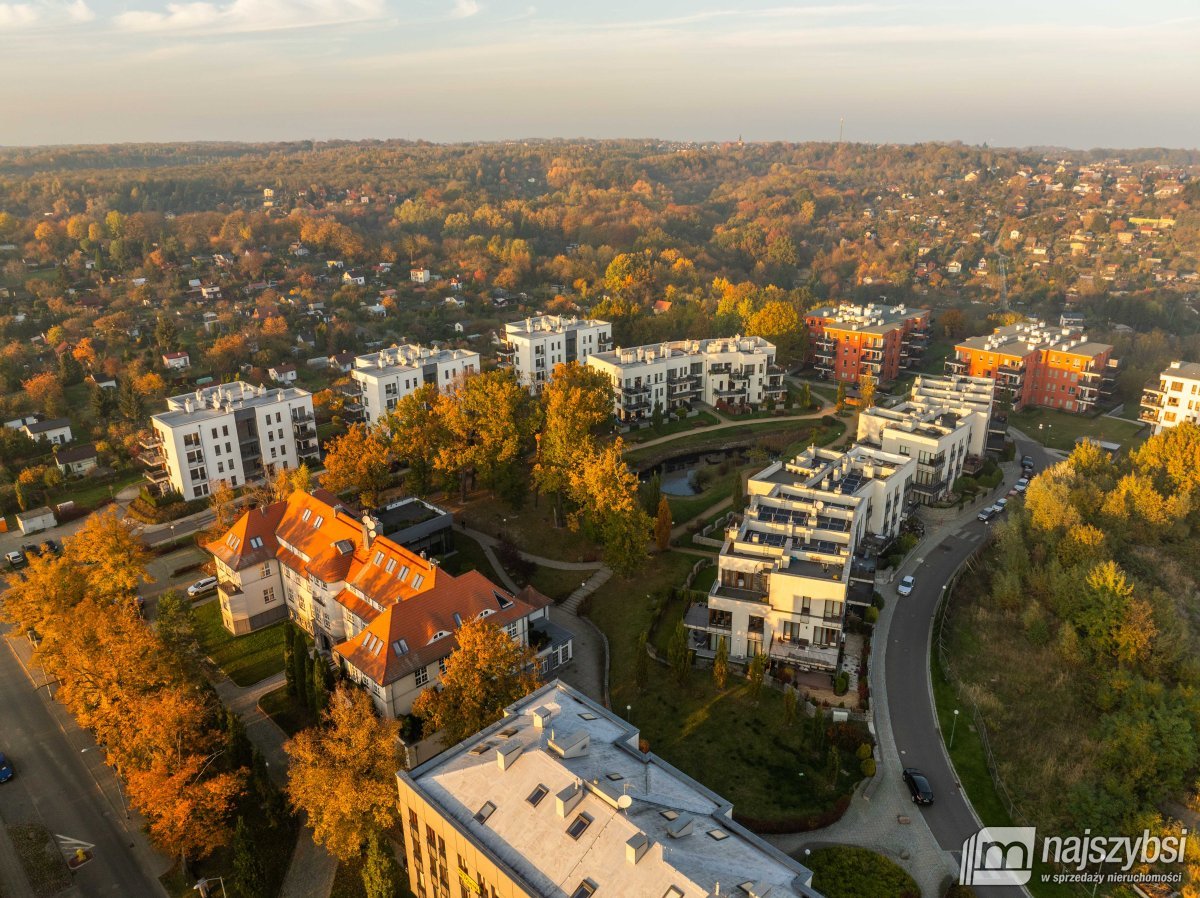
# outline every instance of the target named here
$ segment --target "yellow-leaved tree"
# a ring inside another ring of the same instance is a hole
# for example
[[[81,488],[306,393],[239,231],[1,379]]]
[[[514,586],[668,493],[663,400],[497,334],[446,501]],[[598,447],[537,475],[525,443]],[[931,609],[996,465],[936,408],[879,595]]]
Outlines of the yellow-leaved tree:
[[[396,755],[396,721],[378,718],[371,700],[363,691],[342,685],[335,690],[323,715],[323,725],[302,731],[285,745],[290,758],[287,792],[293,806],[307,815],[315,840],[344,862],[358,856],[370,838],[394,826],[398,818],[398,798],[394,773],[400,765]]]
[[[405,485],[414,495],[426,495],[434,489],[435,459],[446,442],[446,435],[441,416],[437,384],[427,384],[401,398],[386,420],[386,427],[391,437],[392,450],[395,456],[409,467]]]
[[[445,744],[455,744],[502,717],[504,708],[533,691],[540,683],[532,649],[517,642],[485,619],[475,618],[465,622],[455,633],[458,647],[447,659],[439,690],[427,689],[415,701],[413,711],[428,722],[427,730],[442,731]]]
[[[645,560],[650,521],[638,499],[638,479],[623,459],[624,443],[620,438],[581,459],[578,468],[570,472],[571,492],[579,510],[572,514],[569,523],[575,529],[582,523],[603,546],[605,560],[618,573],[629,574]]]
[[[551,379],[542,392],[542,426],[537,438],[537,454],[533,474],[535,484],[540,491],[554,496],[556,517],[560,527],[564,519],[563,500],[570,487],[570,472],[578,467],[581,458],[595,452],[595,432],[612,417],[612,384],[607,375],[597,369],[574,363],[556,365]]]
[[[383,491],[390,485],[392,456],[389,438],[379,428],[360,423],[352,425],[347,433],[331,441],[324,460],[325,470],[320,476],[320,484],[333,493],[353,492],[366,509],[378,506]]]

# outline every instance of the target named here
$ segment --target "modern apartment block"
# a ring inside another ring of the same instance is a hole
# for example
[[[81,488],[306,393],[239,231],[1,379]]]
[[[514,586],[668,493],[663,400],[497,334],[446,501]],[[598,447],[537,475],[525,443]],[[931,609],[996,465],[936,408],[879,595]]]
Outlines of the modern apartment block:
[[[1015,409],[1030,405],[1073,412],[1089,412],[1101,401],[1110,398],[1121,363],[1112,357],[1113,346],[1088,340],[1083,329],[1072,327],[1051,327],[1037,320],[997,328],[991,335],[969,338],[955,346],[955,357],[946,361],[947,373],[991,378],[997,382],[997,397],[1011,402]]]
[[[729,527],[718,561],[718,574],[705,603],[688,608],[684,623],[691,632],[691,645],[698,655],[712,657],[723,640],[731,659],[744,662],[761,653],[767,656],[773,668],[789,667],[801,670],[834,671],[843,642],[846,605],[853,591],[864,595],[863,602],[870,604],[874,574],[859,575],[854,555],[867,539],[883,543],[899,534],[909,490],[916,476],[917,459],[858,444],[844,452],[811,447],[791,460],[776,462],[748,480],[749,504],[739,524]],[[856,578],[870,584],[860,591],[853,588]]]
[[[246,512],[225,534],[205,547],[215,558],[222,623],[230,632],[243,635],[288,616],[313,637],[318,650],[331,653],[344,672],[368,691],[381,714],[393,718],[407,713],[419,692],[438,683],[447,657],[456,647],[454,634],[463,621],[483,617],[505,630],[512,639],[535,647],[541,672],[550,673],[573,658],[573,635],[549,622],[548,599],[529,586],[515,596],[474,570],[455,576],[379,532],[379,521],[370,515],[359,517],[349,512],[332,494],[318,489],[312,493],[294,492],[287,500]]]
[[[822,898],[812,889],[812,872],[734,821],[731,804],[639,745],[639,730],[630,722],[560,682],[553,681],[506,709],[504,717],[469,739],[397,777],[410,889],[420,898],[607,898],[711,898],[725,895],[752,898]]]
[[[921,376],[915,380],[909,400],[889,408],[875,407],[863,410],[859,415],[857,441],[905,458],[915,458],[917,465],[911,486],[912,498],[926,504],[945,498],[971,458],[981,461],[988,448],[995,383],[985,378]]]
[[[698,401],[714,406],[721,403],[755,408],[770,399],[782,400],[786,394],[782,368],[775,365],[776,347],[762,337],[738,337],[679,341],[621,349],[595,354],[588,358],[588,364],[606,373],[614,385],[614,415],[620,422],[634,422],[651,417],[657,405],[666,413]]]
[[[928,309],[911,309],[904,306],[866,305],[842,305],[805,312],[805,321],[809,334],[809,354],[816,371],[823,378],[856,384],[865,373],[887,383],[896,379],[902,372],[920,361],[929,338],[930,313]]]
[[[553,315],[543,315],[505,324],[505,343],[499,353],[502,364],[513,368],[520,383],[537,394],[552,375],[555,364],[577,362],[583,364],[592,354],[612,349],[612,324],[606,321]]]
[[[377,422],[393,409],[401,398],[428,384],[434,384],[444,390],[463,378],[481,370],[479,353],[461,349],[433,349],[413,344],[406,344],[355,357],[350,375],[360,392],[363,419],[369,424]]]
[[[1145,386],[1141,403],[1140,420],[1152,424],[1154,434],[1184,422],[1200,425],[1200,363],[1175,361],[1161,373],[1158,383]]]
[[[168,411],[151,416],[152,435],[142,440],[141,461],[147,465],[147,478],[153,491],[161,495],[173,490],[189,500],[209,495],[213,486],[223,480],[234,488],[272,475],[276,469],[292,468],[320,458],[311,394],[299,388],[269,388],[237,382],[207,387],[167,399]]]

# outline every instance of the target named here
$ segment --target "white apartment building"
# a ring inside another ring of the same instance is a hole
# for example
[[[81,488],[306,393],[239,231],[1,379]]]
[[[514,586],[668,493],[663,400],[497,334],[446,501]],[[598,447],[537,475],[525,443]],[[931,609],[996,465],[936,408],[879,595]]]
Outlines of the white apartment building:
[[[843,640],[846,605],[855,579],[855,553],[865,539],[890,539],[899,533],[908,493],[916,472],[916,460],[858,444],[845,452],[810,447],[790,461],[776,462],[748,480],[749,504],[740,523],[729,528],[718,561],[718,575],[704,603],[691,606],[685,615],[685,625],[691,632],[691,645],[699,655],[711,657],[724,640],[731,659],[746,662],[757,654],[766,654],[773,668],[783,666],[804,670],[832,671],[836,668]],[[873,583],[873,573],[863,578]]]
[[[614,385],[614,415],[621,422],[634,422],[649,418],[657,405],[666,413],[696,401],[712,405],[724,402],[731,405],[756,407],[770,399],[782,400],[786,393],[782,369],[775,365],[776,348],[762,337],[736,337],[677,341],[598,353],[588,358],[588,364],[608,374]]]
[[[433,349],[414,344],[406,344],[355,357],[350,375],[361,391],[361,402],[366,422],[370,424],[378,421],[394,408],[400,399],[427,384],[436,384],[442,391],[469,375],[480,371],[480,356],[476,352],[460,349]]]
[[[1200,363],[1175,361],[1161,374],[1157,384],[1148,385],[1144,388],[1139,419],[1150,424],[1155,434],[1184,422],[1200,425]]]
[[[438,683],[447,657],[457,646],[454,633],[465,619],[485,617],[522,645],[533,644],[540,672],[548,675],[573,658],[573,635],[548,620],[549,599],[529,587],[513,595],[474,570],[454,576],[432,561],[377,533],[379,522],[369,515],[360,519],[340,505],[336,496],[319,489],[312,493],[294,492],[284,501],[245,512],[224,535],[204,547],[214,556],[223,626],[235,635],[250,632],[288,616],[313,637],[318,651],[329,652],[348,677],[364,687],[382,715],[393,718],[409,713],[419,692]]]
[[[732,804],[652,753],[639,750],[640,732],[634,724],[557,680],[506,708],[502,719],[413,769],[398,771],[397,778],[409,884],[413,894],[426,898],[456,895],[498,898],[731,898],[822,898],[812,887],[813,872],[735,822]]]
[[[915,377],[907,404],[916,410],[927,411],[950,411],[968,422],[972,429],[969,452],[973,455],[981,456],[988,450],[988,437],[994,417],[994,404],[996,384],[992,378],[961,375],[934,375],[922,374]]]
[[[536,394],[551,377],[555,366],[561,363],[578,362],[582,364],[593,354],[609,350],[612,346],[612,327],[609,321],[552,315],[543,315],[505,324],[505,343],[499,353],[501,364],[514,368],[518,382]]]
[[[168,410],[151,417],[152,435],[142,440],[141,461],[147,465],[147,477],[152,489],[160,495],[172,490],[189,500],[209,495],[214,484],[224,480],[233,488],[270,476],[276,469],[297,467],[303,462],[320,460],[311,393],[298,388],[267,388],[238,381],[208,387],[167,399]]]

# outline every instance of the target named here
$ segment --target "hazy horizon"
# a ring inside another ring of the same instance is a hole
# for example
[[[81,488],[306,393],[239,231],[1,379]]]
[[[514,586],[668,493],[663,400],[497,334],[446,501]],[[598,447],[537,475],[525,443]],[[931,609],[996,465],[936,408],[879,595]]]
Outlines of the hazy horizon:
[[[12,84],[33,84],[0,100],[0,145],[13,146],[158,142],[407,139],[441,143],[547,139],[648,139],[694,141],[836,141],[843,117],[846,141],[872,143],[957,142],[1006,148],[1200,148],[1200,121],[1194,116],[1200,79],[1200,16],[1193,1],[1165,0],[1103,10],[1078,0],[1049,4],[1020,0],[1000,9],[920,2],[801,3],[615,0],[601,6],[565,0],[548,9],[510,0],[242,0],[167,3],[163,0],[27,0],[0,3],[0,73]]]

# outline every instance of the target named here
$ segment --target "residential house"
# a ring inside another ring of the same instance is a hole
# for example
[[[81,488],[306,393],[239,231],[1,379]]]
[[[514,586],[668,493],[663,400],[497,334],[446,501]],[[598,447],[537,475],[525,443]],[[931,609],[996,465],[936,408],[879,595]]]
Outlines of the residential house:
[[[63,418],[55,418],[53,419],[40,419],[31,423],[27,423],[21,428],[32,440],[40,442],[47,442],[57,446],[63,446],[74,440],[70,420]]]
[[[411,282],[423,285],[428,284],[431,280],[431,271],[426,268],[411,268],[409,274]]]
[[[297,367],[292,363],[275,365],[268,369],[268,374],[272,381],[287,386],[295,383],[298,376]]]
[[[553,315],[543,315],[505,324],[505,341],[499,353],[500,365],[513,368],[519,382],[533,393],[538,393],[550,378],[557,364],[575,362],[583,363],[594,353],[605,351],[612,348],[612,324],[606,321]]]
[[[73,447],[56,449],[54,456],[55,462],[61,473],[67,476],[81,476],[98,466],[98,454],[93,443],[88,443]]]
[[[184,370],[190,367],[190,356],[188,352],[184,351],[177,351],[175,352],[165,353],[161,356],[163,367],[170,371],[175,371]]]
[[[231,633],[252,632],[287,616],[314,637],[318,651],[329,651],[348,677],[364,686],[383,716],[396,717],[409,713],[418,694],[439,682],[446,658],[457,648],[453,632],[467,619],[485,617],[519,643],[534,645],[540,669],[549,674],[572,659],[573,636],[548,621],[549,599],[529,587],[514,596],[474,570],[454,577],[434,562],[379,534],[380,522],[372,516],[351,514],[332,494],[319,490],[312,493],[296,492],[283,502],[246,512],[224,535],[205,547],[215,557],[222,622]]]
[[[348,270],[343,272],[342,279],[343,283],[349,285],[365,286],[366,278],[365,274],[357,270]]]
[[[929,339],[930,314],[928,309],[910,309],[902,305],[895,306],[843,304],[804,313],[809,335],[809,358],[820,377],[857,384],[865,374],[882,381],[889,382],[899,377],[902,371],[919,363]]]
[[[1143,392],[1139,419],[1152,425],[1154,435],[1185,422],[1200,426],[1200,364],[1193,362],[1173,361],[1168,368],[1161,373],[1157,382],[1147,385]]]
[[[378,421],[394,408],[400,399],[427,384],[434,384],[444,391],[463,378],[481,370],[479,353],[458,349],[433,349],[413,344],[405,344],[355,358],[351,376],[360,389],[365,419],[369,424]]]
[[[729,802],[652,753],[641,749],[640,731],[632,722],[557,680],[547,684],[507,708],[502,719],[424,763],[398,772],[399,806],[409,887],[416,896],[472,895],[511,898],[699,898],[740,895],[751,898],[822,898],[812,887],[812,872],[738,823]]]
[[[328,357],[328,367],[337,371],[343,374],[348,374],[352,369],[354,364],[355,354],[348,352],[343,352],[332,355]]]

